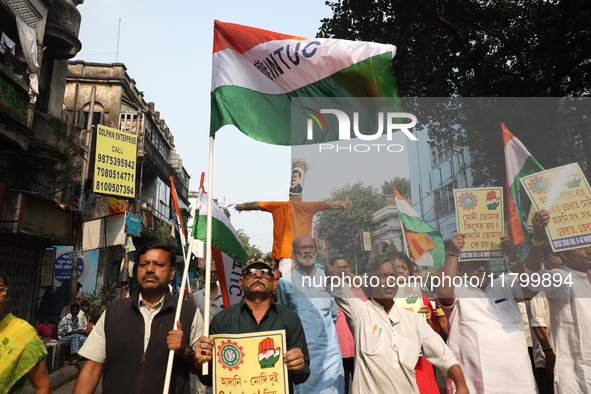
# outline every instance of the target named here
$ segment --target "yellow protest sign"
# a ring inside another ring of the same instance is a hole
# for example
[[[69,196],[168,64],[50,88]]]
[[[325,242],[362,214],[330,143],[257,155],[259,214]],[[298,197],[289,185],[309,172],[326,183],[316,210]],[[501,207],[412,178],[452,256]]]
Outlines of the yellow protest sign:
[[[286,350],[285,330],[277,330],[244,334],[220,334],[210,336],[214,343],[213,363],[214,367],[213,384],[213,393],[220,394],[240,393],[245,394],[281,394],[289,392],[289,386],[287,368],[283,361],[283,356]]]
[[[93,192],[98,193],[128,197],[135,198],[137,143],[137,135],[101,125],[97,126],[95,163],[93,185]]]
[[[409,279],[409,283],[405,286],[399,286],[395,299],[395,305],[400,308],[413,312],[417,313],[419,309],[423,306],[422,292],[420,288],[416,283]]]
[[[371,239],[371,234],[368,230],[368,232],[363,232],[363,245],[364,251],[370,251],[372,250]]]
[[[503,198],[503,187],[490,187],[488,188],[454,189],[454,196],[456,208],[456,214],[457,232],[465,235],[465,245],[459,256],[459,261],[466,261],[500,259],[504,257],[504,253],[500,244],[500,237],[503,233],[504,223]]]
[[[556,252],[580,248],[591,245],[591,190],[588,182],[577,163],[567,165],[543,171],[519,179],[537,210],[545,209],[550,215],[550,221],[546,229],[552,249]]]

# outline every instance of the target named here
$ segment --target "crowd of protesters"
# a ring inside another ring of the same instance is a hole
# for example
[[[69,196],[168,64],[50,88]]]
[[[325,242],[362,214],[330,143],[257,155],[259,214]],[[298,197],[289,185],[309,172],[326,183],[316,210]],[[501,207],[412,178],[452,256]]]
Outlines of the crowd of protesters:
[[[591,330],[591,246],[554,253],[545,239],[545,228],[551,219],[547,211],[538,211],[533,218],[533,232],[526,261],[519,260],[514,242],[504,235],[500,240],[512,275],[493,277],[487,260],[461,262],[459,257],[465,244],[465,235],[456,233],[450,240],[440,275],[461,280],[441,281],[434,294],[426,289],[399,288],[397,279],[417,277],[419,268],[406,254],[399,252],[376,256],[368,263],[365,274],[375,280],[364,286],[349,285],[343,280],[340,286],[317,286],[337,277],[354,279],[347,256],[335,254],[322,266],[317,260],[318,252],[315,239],[303,234],[293,242],[294,269],[283,276],[267,255],[254,255],[244,262],[240,286],[244,293],[243,302],[223,309],[214,265],[209,298],[201,291],[189,296],[181,310],[181,318],[173,331],[173,318],[177,305],[168,288],[174,274],[174,248],[161,244],[149,244],[139,250],[136,272],[139,288],[131,298],[118,300],[109,306],[93,329],[85,313],[89,303],[74,303],[59,325],[58,337],[69,344],[72,353],[87,359],[80,374],[74,393],[92,393],[103,375],[103,389],[111,393],[161,393],[164,382],[168,351],[175,351],[171,391],[175,393],[211,392],[212,376],[202,370],[213,357],[213,342],[203,330],[203,304],[211,302],[211,333],[230,334],[281,329],[287,330],[288,343],[282,358],[288,369],[290,392],[301,393],[490,393],[507,394],[540,393],[575,394],[591,392],[591,346],[587,339]],[[17,372],[7,368],[0,375],[0,382],[20,387],[27,377],[39,392],[47,392],[47,369],[43,361],[44,351],[31,336],[22,355],[10,363],[24,366]],[[10,281],[0,274],[0,301],[6,296]],[[398,304],[401,298],[418,306],[411,310]],[[436,368],[446,378],[445,387],[436,378]],[[0,314],[0,325],[9,322],[13,317]],[[28,360],[28,347],[37,349]],[[554,280],[532,280],[536,275]]]

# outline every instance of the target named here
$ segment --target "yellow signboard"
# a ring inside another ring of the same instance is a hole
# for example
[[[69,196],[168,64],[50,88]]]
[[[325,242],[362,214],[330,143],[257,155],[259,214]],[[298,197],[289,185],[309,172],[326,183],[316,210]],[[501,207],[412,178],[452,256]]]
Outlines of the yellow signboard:
[[[289,392],[289,387],[287,367],[282,360],[286,349],[285,329],[275,331],[257,332],[245,334],[226,334],[212,335],[211,338],[214,342],[213,362],[214,366],[213,385],[213,392],[217,394],[227,393],[261,394],[281,394]]]
[[[504,224],[503,205],[503,187],[498,187],[486,188],[454,189],[454,196],[456,207],[456,214],[457,232],[465,235],[465,245],[459,256],[459,261],[466,261],[500,259],[504,257],[504,253],[500,244],[500,238],[503,233]]]
[[[97,128],[96,149],[95,164],[93,186],[93,192],[98,193],[135,198],[137,143],[137,139],[136,135],[98,124]]]
[[[532,202],[537,210],[545,209],[550,214],[550,221],[546,230],[553,250],[557,252],[585,247],[591,245],[591,189],[587,180],[577,163],[571,164],[536,173],[522,178],[520,180]]]
[[[369,231],[365,232],[366,231],[362,232],[363,238],[363,245],[364,251],[372,251],[371,238],[371,234]]]

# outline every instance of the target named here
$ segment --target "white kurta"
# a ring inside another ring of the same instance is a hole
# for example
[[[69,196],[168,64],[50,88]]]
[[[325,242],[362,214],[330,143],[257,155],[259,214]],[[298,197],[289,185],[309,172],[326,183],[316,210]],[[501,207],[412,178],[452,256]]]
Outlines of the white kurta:
[[[550,307],[550,315],[556,355],[555,376],[555,394],[591,393],[591,286],[586,273],[575,271],[564,266],[564,269],[544,270],[539,271],[539,274],[547,273],[551,275],[560,274],[565,280],[570,279],[572,284],[564,284],[557,286],[555,280],[549,287],[537,286],[530,286],[534,290],[544,290]]]
[[[554,350],[554,345],[551,330],[549,305],[544,292],[540,292],[531,300],[527,302],[527,308],[530,326],[532,333],[531,333],[533,352],[534,362],[536,368],[545,368],[545,355],[541,346],[533,329],[536,328],[545,327],[550,345]]]
[[[511,287],[511,280],[495,280],[483,291],[479,288],[467,284],[455,288],[456,301],[450,306],[444,306],[450,327],[450,331],[447,344],[456,356],[463,371],[471,394],[528,394],[537,392],[524,333],[524,322],[516,301],[523,298],[521,287]]]
[[[380,393],[399,394],[419,394],[414,370],[421,350],[426,358],[446,375],[449,368],[458,362],[441,338],[426,322],[423,316],[394,306],[387,315],[382,306],[373,300],[363,301],[354,296],[348,288],[333,291],[336,300],[346,316],[355,340],[355,373],[351,389],[353,394],[376,394]],[[343,298],[341,291],[345,293]]]

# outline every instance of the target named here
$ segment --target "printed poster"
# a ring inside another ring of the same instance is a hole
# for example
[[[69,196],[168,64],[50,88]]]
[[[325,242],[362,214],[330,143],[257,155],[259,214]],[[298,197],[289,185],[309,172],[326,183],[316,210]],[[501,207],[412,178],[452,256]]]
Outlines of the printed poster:
[[[550,221],[546,230],[552,248],[554,252],[576,249],[591,245],[591,190],[588,182],[577,162],[567,165],[543,171],[521,178],[520,180],[533,204],[537,210],[545,209],[550,214]]]
[[[285,330],[277,330],[244,334],[226,334],[212,335],[211,338],[214,342],[213,363],[214,367],[213,384],[213,393],[220,394],[238,393],[245,394],[281,394],[289,392],[289,386],[287,368],[283,361],[286,345]]]
[[[404,286],[399,286],[395,299],[395,305],[400,308],[413,312],[417,313],[419,309],[423,306],[422,292],[419,286],[411,283],[411,284]]]
[[[99,249],[82,252],[82,260],[79,260],[78,281],[83,285],[82,290],[86,293],[95,291],[97,275]],[[59,287],[66,280],[71,278],[71,272],[73,260],[71,254],[73,254],[73,246],[53,246],[56,250],[55,255],[53,277],[53,285]]]
[[[504,258],[504,253],[500,244],[500,238],[503,233],[504,224],[503,193],[503,187],[491,187],[487,188],[454,189],[454,198],[456,206],[456,214],[457,232],[465,235],[465,245],[459,256],[459,261],[466,261],[500,259]]]

